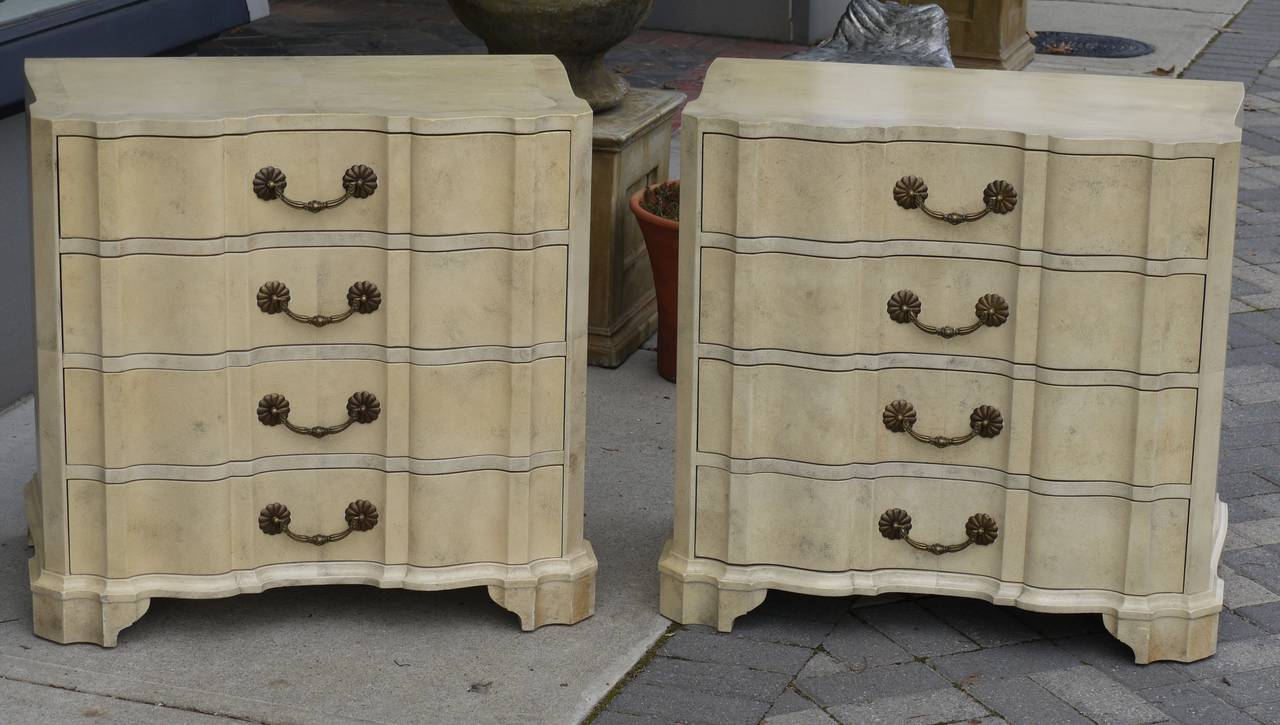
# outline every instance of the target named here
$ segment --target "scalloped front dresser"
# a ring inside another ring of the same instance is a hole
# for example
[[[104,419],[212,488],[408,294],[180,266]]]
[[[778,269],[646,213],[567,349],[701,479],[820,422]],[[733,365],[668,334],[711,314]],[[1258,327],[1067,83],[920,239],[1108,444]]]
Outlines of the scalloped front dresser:
[[[820,596],[908,592],[966,596],[1043,612],[1096,612],[1139,661],[1202,659],[1214,653],[1224,585],[1216,572],[1226,533],[1227,509],[1216,497],[1217,467],[1243,92],[1239,84],[1109,77],[719,59],[710,69],[703,94],[684,113],[677,464],[674,535],[661,556],[661,610],[669,619],[728,629],[773,588]]]
[[[115,645],[118,632],[144,614],[152,597],[224,597],[284,585],[353,584],[427,590],[482,586],[527,629],[582,620],[594,611],[596,559],[582,532],[589,170],[592,116],[553,57],[494,57],[28,60],[35,255],[40,471],[27,490],[27,514],[36,554],[30,563],[35,633],[50,640]]]

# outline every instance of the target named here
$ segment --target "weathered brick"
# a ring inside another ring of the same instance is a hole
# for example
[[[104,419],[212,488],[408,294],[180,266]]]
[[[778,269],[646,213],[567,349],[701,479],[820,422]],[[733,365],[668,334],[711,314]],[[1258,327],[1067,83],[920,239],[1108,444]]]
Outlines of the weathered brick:
[[[1256,604],[1244,606],[1237,609],[1236,613],[1270,633],[1275,634],[1280,633],[1280,595],[1277,595],[1274,599]]]
[[[690,690],[709,694],[771,702],[783,692],[791,678],[789,674],[767,672],[726,664],[672,659],[665,657],[655,657],[633,682],[640,684]]]
[[[1223,449],[1220,454],[1219,469],[1220,473],[1231,473],[1264,470],[1273,470],[1280,467],[1280,453],[1274,447],[1260,446],[1246,448]]]
[[[1245,712],[1259,722],[1268,725],[1280,725],[1280,703],[1271,703],[1269,704],[1247,708]]]
[[[1218,476],[1218,492],[1220,497],[1229,501],[1234,499],[1271,493],[1280,493],[1280,488],[1270,481],[1254,472],[1239,472]],[[1268,430],[1270,426],[1257,426],[1239,430]],[[1229,436],[1224,431],[1223,438],[1223,446],[1227,444]]]
[[[837,721],[820,708],[811,707],[807,709],[774,716],[768,716],[760,725],[835,725]]]
[[[1203,687],[1224,701],[1239,708],[1243,708],[1270,703],[1280,702],[1280,667],[1205,679],[1200,683]]]
[[[1187,670],[1193,678],[1198,679],[1264,669],[1280,666],[1280,635],[1271,635],[1267,637],[1241,640],[1219,644],[1216,656],[1185,665]]]
[[[810,649],[788,645],[755,641],[700,629],[689,628],[679,631],[665,643],[659,651],[661,655],[696,661],[721,663],[780,673],[795,674],[813,653]]]
[[[1272,591],[1280,592],[1280,557],[1263,546],[1253,547],[1223,553],[1223,562],[1237,573],[1263,586]]]
[[[1182,683],[1143,690],[1141,694],[1164,713],[1181,723],[1211,723],[1215,725],[1256,725],[1250,717],[1224,702],[1196,683]]]
[[[1262,334],[1252,329],[1234,323],[1235,319],[1255,314],[1264,314],[1261,312],[1246,312],[1232,315],[1228,330],[1228,345],[1233,348],[1253,347],[1271,344],[1271,340]]]
[[[825,622],[834,622],[849,609],[853,597],[825,597],[799,594],[778,590],[770,590],[763,605],[754,610],[751,614],[758,616],[769,616]]]
[[[813,709],[817,708],[817,704],[796,692],[793,688],[788,687],[773,703],[767,714],[766,719],[789,713]]]
[[[1054,638],[1079,635],[1104,631],[1100,616],[1093,614],[1050,614],[1019,609],[1015,609],[1010,612],[1021,621],[1045,637]]]
[[[866,665],[860,664],[855,669],[825,652],[820,651],[814,653],[813,657],[807,662],[796,676],[800,678],[815,678],[833,674],[865,669]]]
[[[1236,610],[1241,607],[1250,607],[1273,602],[1280,602],[1280,595],[1274,592],[1228,566],[1224,565],[1221,572],[1222,580],[1224,584],[1222,595],[1225,605]]]
[[[592,721],[592,725],[669,725],[670,721],[665,719],[644,715],[637,715],[605,710]]]
[[[1092,725],[1091,721],[1028,677],[1013,677],[1004,679],[980,682],[966,689],[968,693],[1000,715],[1012,725]]]
[[[1219,614],[1219,629],[1218,638],[1219,642],[1225,642],[1267,636],[1267,632],[1240,615],[1225,609]],[[1268,601],[1280,600],[1279,596]]]
[[[1100,723],[1130,724],[1134,725],[1159,722],[1167,719],[1165,714],[1128,689],[1091,666],[1083,665],[1069,670],[1029,675],[1031,679],[1084,715]]]
[[[867,702],[877,698],[943,688],[948,686],[947,682],[930,668],[918,661],[869,669],[864,671],[835,674],[816,678],[797,679],[795,684],[799,690],[823,706]]]
[[[979,648],[977,644],[922,608],[915,601],[857,610],[855,615],[875,628],[915,656],[928,657],[975,650]]]
[[[1258,545],[1271,545],[1280,543],[1280,517],[1276,517],[1241,523],[1235,527],[1236,532]]]
[[[931,663],[941,673],[953,682],[962,683],[1030,674],[1045,671],[1070,669],[1081,664],[1077,658],[1049,641],[1040,640],[1031,642],[950,655],[933,659]]]
[[[994,647],[1037,639],[1041,636],[1017,618],[1009,607],[1001,607],[981,600],[959,597],[930,597],[919,600],[920,605],[969,638],[983,647]]]
[[[754,612],[749,616],[741,617],[735,624],[732,634],[739,637],[775,643],[790,644],[812,648],[817,646],[834,627],[833,621],[799,619],[769,615],[762,615]],[[1280,492],[1280,488],[1272,487],[1275,492]]]
[[[1086,664],[1090,665],[1131,689],[1139,689],[1187,681],[1190,677],[1174,666],[1161,662],[1144,665],[1134,664],[1132,650],[1106,632],[1055,640],[1056,644]]]
[[[637,684],[631,684],[622,690],[610,703],[607,709],[611,711],[662,718],[667,722],[691,721],[732,725],[757,725],[769,708],[769,704],[747,699],[725,697],[703,693]]]
[[[847,614],[836,626],[823,643],[823,647],[834,657],[848,664],[856,670],[909,661],[913,658],[905,649],[859,619]]]
[[[829,711],[841,722],[850,725],[899,725],[903,723],[943,723],[977,719],[990,714],[989,709],[956,688],[947,687],[928,691],[876,699],[868,703],[841,705],[833,707]]]
[[[1228,504],[1229,517],[1230,523],[1238,523],[1274,517],[1274,514],[1251,502],[1251,499],[1260,497],[1248,497],[1234,500]]]
[[[1242,404],[1247,405],[1280,401],[1280,381],[1273,381],[1232,387],[1228,389],[1227,396],[1233,400]],[[1270,444],[1274,439],[1269,437],[1264,443]]]

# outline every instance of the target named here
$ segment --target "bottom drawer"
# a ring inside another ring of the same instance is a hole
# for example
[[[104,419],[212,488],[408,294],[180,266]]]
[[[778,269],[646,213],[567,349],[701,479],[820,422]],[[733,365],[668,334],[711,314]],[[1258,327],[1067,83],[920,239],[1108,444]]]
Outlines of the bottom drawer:
[[[75,479],[68,482],[70,572],[118,578],[146,574],[211,575],[289,562],[361,561],[431,567],[480,562],[518,564],[561,555],[562,469],[557,465],[519,474],[488,470],[436,475],[390,474],[372,470],[293,470],[208,482],[146,480],[117,484]],[[289,511],[289,530],[299,535],[338,534],[348,529],[347,505],[365,499],[377,509],[377,524],[321,546],[292,539],[283,532],[268,536],[259,525],[261,513],[271,504],[283,504]]]
[[[1110,496],[1049,496],[978,482],[908,478],[826,481],[769,473],[736,475],[717,468],[698,468],[695,555],[737,565],[770,564],[821,571],[904,569],[972,574],[1044,588],[1099,589],[1135,594],[1182,591],[1189,502],[1183,499],[1136,502]],[[910,515],[909,538],[921,544],[968,545],[959,551],[937,554],[916,549],[903,538],[887,538],[881,531],[900,532],[890,517],[882,527],[882,516],[896,508]],[[983,545],[969,541],[967,521],[976,514],[987,514],[997,525],[994,541]]]

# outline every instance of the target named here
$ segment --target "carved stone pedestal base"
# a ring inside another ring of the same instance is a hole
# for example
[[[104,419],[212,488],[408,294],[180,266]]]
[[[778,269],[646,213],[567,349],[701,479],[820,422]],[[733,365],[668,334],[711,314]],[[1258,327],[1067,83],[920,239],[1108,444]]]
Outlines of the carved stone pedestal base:
[[[668,180],[671,148],[671,122],[685,96],[678,92],[648,89],[632,89],[617,108],[595,115],[593,133],[588,362],[593,365],[616,368],[657,330],[657,310],[651,270],[643,239],[629,207],[630,197],[644,186]]]

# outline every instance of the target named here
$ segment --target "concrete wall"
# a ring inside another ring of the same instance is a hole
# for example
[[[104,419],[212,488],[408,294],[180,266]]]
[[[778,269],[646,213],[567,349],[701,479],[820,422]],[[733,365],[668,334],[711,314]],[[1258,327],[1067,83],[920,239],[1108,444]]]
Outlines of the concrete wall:
[[[34,389],[34,346],[29,174],[26,115],[19,113],[0,120],[0,409]]]
[[[829,37],[839,17],[848,5],[848,0],[656,0],[651,14],[644,26],[649,28],[804,44],[812,44]]]

